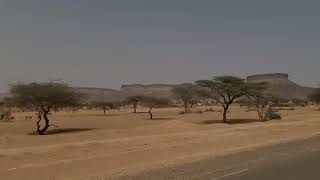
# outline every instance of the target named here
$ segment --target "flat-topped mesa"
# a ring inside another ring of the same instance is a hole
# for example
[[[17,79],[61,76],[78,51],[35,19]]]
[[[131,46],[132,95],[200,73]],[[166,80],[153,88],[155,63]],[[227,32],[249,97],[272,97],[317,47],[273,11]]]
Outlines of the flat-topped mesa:
[[[280,73],[277,73],[273,74],[265,74],[249,76],[247,78],[247,82],[251,83],[255,83],[264,82],[268,83],[269,91],[273,94],[285,99],[301,99],[306,100],[307,98],[314,90],[313,88],[304,87],[297,84],[290,80],[289,81],[289,76],[288,74]]]
[[[256,82],[254,83],[262,82],[266,82],[272,84],[280,84],[287,85],[289,82],[289,76],[288,74],[280,73],[277,73],[273,74],[263,74],[248,76],[247,79],[248,82]]]

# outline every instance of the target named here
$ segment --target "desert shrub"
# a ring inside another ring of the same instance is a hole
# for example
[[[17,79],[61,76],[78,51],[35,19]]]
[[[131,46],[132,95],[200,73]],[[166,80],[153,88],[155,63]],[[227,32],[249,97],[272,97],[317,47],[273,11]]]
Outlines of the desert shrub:
[[[280,113],[274,111],[270,111],[267,116],[268,116],[268,119],[271,120],[278,119],[282,119],[281,115],[280,114]]]
[[[292,111],[296,109],[293,107],[286,107],[288,108],[283,107],[279,107],[275,109],[279,110],[283,110]]]
[[[179,114],[181,115],[186,114],[190,114],[194,112],[192,110],[188,110],[186,111],[180,111]]]
[[[204,111],[199,109],[195,111],[195,113],[200,114],[204,113]]]
[[[215,112],[217,111],[213,108],[208,108],[203,111],[205,112]]]
[[[15,119],[13,115],[12,114],[11,110],[2,110],[2,112],[0,112],[0,120],[7,121],[14,120]]]

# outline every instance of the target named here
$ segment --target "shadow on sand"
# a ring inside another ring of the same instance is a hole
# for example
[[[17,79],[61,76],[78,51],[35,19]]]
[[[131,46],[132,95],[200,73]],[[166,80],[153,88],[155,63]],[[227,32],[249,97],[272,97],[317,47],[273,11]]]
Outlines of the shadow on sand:
[[[154,118],[151,120],[174,120],[174,118]]]
[[[74,133],[88,131],[94,130],[97,128],[60,128],[56,129],[50,129],[46,131],[45,135],[52,135],[59,134]],[[37,133],[35,132],[31,132],[33,133],[29,133],[29,135],[37,135]]]
[[[104,114],[100,115],[94,115],[96,116],[103,117],[107,117],[120,116],[120,114],[110,114],[102,115]]]
[[[245,124],[249,123],[262,122],[261,120],[255,119],[229,119],[227,122],[227,124],[233,125],[234,124]],[[206,120],[201,122],[198,124],[208,125],[212,124],[216,124],[223,123],[223,121],[221,120]]]

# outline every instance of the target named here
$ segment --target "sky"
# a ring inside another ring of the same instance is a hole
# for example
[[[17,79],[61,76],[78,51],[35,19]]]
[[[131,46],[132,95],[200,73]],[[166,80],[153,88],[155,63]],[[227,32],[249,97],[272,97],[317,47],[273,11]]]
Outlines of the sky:
[[[141,83],[145,84],[156,83],[181,83],[210,78],[219,75],[233,75],[244,77],[248,75],[264,73],[288,73],[291,79],[302,85],[309,86],[317,86],[320,81],[320,10],[320,1],[316,0],[182,0],[30,0],[0,0],[0,91],[6,91],[9,84],[20,82],[45,81],[61,79],[73,86],[113,88],[117,89],[123,84]]]

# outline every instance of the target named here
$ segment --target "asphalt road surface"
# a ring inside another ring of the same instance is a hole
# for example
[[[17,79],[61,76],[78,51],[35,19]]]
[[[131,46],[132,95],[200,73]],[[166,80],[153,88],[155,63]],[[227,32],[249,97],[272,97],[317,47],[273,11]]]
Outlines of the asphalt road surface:
[[[114,178],[114,180],[320,180],[320,136],[305,140],[288,143],[257,149],[253,151],[248,151],[217,158],[204,160],[174,167],[167,167],[146,172],[139,174]]]

